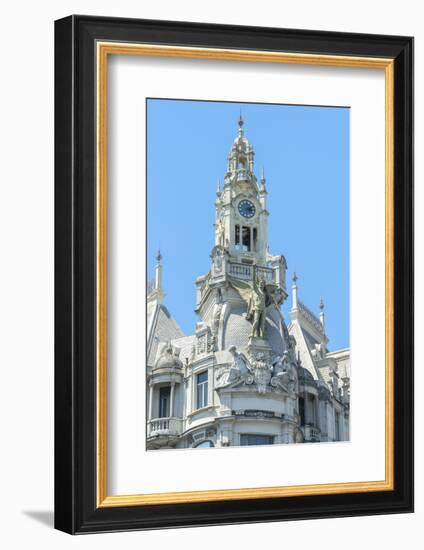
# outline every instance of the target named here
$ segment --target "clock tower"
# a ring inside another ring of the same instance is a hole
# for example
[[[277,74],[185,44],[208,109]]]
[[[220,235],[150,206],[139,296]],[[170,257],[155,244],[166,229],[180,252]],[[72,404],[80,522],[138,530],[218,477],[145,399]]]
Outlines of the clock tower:
[[[215,245],[225,247],[232,259],[238,262],[253,265],[265,265],[267,261],[268,215],[266,208],[266,194],[265,179],[263,171],[259,184],[254,172],[254,152],[252,146],[244,135],[244,122],[241,115],[238,122],[238,132],[228,156],[227,171],[225,175],[223,189],[218,184],[216,204]]]
[[[261,347],[281,353],[289,346],[288,335],[280,307],[287,297],[286,286],[286,273],[287,265],[284,256],[270,254],[268,247],[268,221],[266,181],[263,170],[259,182],[254,171],[254,151],[244,132],[244,121],[240,114],[237,133],[227,158],[227,168],[222,186],[218,181],[215,204],[215,242],[211,254],[211,270],[196,280],[196,311],[199,316],[198,331],[209,331],[213,350],[228,349],[233,344],[239,349],[242,343],[251,350],[254,343]]]
[[[237,134],[227,158],[227,168],[222,189],[219,180],[218,183],[215,205],[215,245],[211,255],[212,261],[209,283],[217,284],[232,281],[234,287],[235,279],[253,284],[264,278],[268,293],[272,295],[277,305],[281,305],[287,297],[285,277],[287,266],[284,256],[274,256],[269,253],[268,244],[268,213],[266,205],[266,182],[263,169],[259,182],[254,172],[254,150],[244,133],[244,121],[240,114]],[[200,288],[204,278],[199,278]],[[198,292],[198,303],[201,298]]]

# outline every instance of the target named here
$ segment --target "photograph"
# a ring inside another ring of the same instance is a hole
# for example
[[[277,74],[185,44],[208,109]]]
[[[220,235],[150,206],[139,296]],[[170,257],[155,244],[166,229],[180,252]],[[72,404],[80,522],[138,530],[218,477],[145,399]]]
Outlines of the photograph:
[[[146,370],[146,450],[151,450],[318,443],[345,443],[350,441],[351,355],[349,333],[349,275],[350,109],[346,106],[298,105],[146,98],[146,231],[147,235],[146,262],[148,274],[146,297],[146,364],[139,367]]]
[[[229,3],[219,24],[163,18],[67,15],[55,20],[55,128],[54,459],[54,525],[57,530],[75,534],[259,523],[301,520],[408,513],[414,510],[413,337],[413,37],[379,26],[380,11],[366,25],[360,12],[357,32],[329,27],[327,15],[320,26],[281,18],[244,25],[240,10],[227,22]],[[301,530],[290,539],[295,545],[305,537],[304,521]],[[346,523],[333,540],[345,540]],[[306,544],[316,545],[316,528]]]

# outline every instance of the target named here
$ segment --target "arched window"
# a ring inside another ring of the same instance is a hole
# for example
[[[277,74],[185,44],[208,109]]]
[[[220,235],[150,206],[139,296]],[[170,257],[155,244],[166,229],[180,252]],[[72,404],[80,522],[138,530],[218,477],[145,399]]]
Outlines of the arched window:
[[[193,446],[196,448],[209,448],[214,447],[214,446],[213,442],[209,440],[205,440]]]
[[[239,225],[235,225],[235,244],[237,247],[240,243],[240,227]]]
[[[243,250],[246,251],[250,251],[251,249],[251,232],[250,227],[247,227],[243,226],[242,229],[242,242]]]

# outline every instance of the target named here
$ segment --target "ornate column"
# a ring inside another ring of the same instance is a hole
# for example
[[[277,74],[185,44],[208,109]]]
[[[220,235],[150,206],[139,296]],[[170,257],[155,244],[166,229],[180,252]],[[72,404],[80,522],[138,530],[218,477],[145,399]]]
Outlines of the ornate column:
[[[174,400],[175,386],[175,382],[173,382],[171,383],[170,400],[170,417],[173,417],[174,415]]]
[[[153,385],[150,381],[149,386],[149,402],[148,417],[148,421],[151,421],[152,419],[153,401]]]

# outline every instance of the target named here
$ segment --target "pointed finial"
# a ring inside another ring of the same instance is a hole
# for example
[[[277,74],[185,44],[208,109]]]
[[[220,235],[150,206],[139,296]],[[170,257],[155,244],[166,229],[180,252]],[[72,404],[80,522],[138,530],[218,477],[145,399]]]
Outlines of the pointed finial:
[[[238,136],[240,139],[243,135],[244,134],[243,129],[244,122],[241,111],[240,110],[240,114],[238,124],[239,128],[238,131]]]
[[[265,193],[266,192],[265,183],[266,182],[265,177],[264,168],[262,165],[262,169],[260,183],[260,189],[261,193]]]
[[[294,272],[292,278],[293,283],[292,288],[292,310],[296,310],[298,307],[297,286],[296,282],[298,278],[296,274],[296,272]]]
[[[160,247],[158,247],[158,250],[156,258],[157,263],[160,264],[160,263],[162,259],[161,250],[160,252]]]
[[[325,321],[324,308],[324,304],[322,296],[321,295],[320,304],[320,315],[319,315],[322,332],[324,335],[325,329]]]
[[[217,189],[216,193],[218,197],[221,193],[221,187],[220,180],[218,177],[217,182]]]

